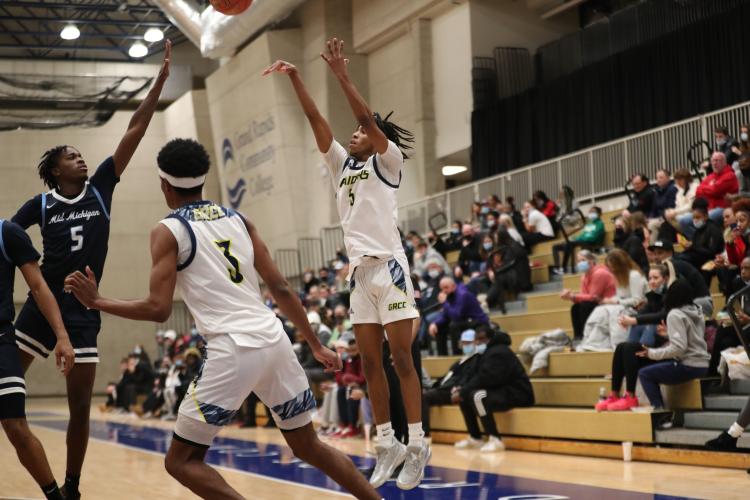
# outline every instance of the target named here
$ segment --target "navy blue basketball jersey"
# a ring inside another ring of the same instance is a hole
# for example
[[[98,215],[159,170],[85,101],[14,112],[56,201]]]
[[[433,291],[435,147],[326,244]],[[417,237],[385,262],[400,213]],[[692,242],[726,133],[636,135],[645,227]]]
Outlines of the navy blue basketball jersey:
[[[57,298],[66,324],[83,324],[100,323],[100,312],[86,309],[70,294],[64,294],[64,279],[71,273],[77,271],[85,272],[86,265],[91,268],[100,283],[108,250],[108,241],[110,230],[110,213],[114,189],[120,178],[116,177],[113,159],[109,156],[98,168],[77,197],[69,199],[53,190],[36,196],[22,206],[12,220],[25,229],[34,224],[39,224],[43,241],[43,259],[41,270],[52,292]]]
[[[34,248],[29,237],[18,225],[0,219],[0,344],[14,343],[13,324],[15,313],[13,298],[15,268],[31,262],[39,261],[40,256]]]

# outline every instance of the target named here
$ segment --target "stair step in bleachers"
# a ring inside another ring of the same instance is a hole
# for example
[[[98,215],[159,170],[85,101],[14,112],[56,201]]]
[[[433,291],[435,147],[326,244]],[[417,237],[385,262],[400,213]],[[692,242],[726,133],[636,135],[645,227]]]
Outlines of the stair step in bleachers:
[[[561,353],[551,353],[549,364],[549,377],[602,377],[611,374],[612,357],[613,352],[561,352]]]
[[[652,414],[638,412],[598,413],[591,409],[572,409],[537,406],[530,408],[519,408],[506,412],[495,414],[495,419],[503,435],[606,441],[649,443],[653,442],[652,422]],[[441,406],[431,408],[431,426],[433,430],[466,433],[466,428],[460,410],[457,406]]]
[[[655,433],[655,442],[659,444],[665,444],[689,446],[704,446],[705,442],[716,437],[719,433],[715,430],[691,429],[678,428],[662,431],[657,430]],[[750,435],[746,434],[738,441],[738,446],[744,448],[750,448]]]
[[[531,281],[533,285],[536,285],[546,283],[550,281],[550,274],[548,266],[537,266],[531,268]]]
[[[749,398],[745,395],[728,394],[730,395],[710,395],[705,397],[705,408],[711,410],[729,410],[738,411],[743,409]]]
[[[570,313],[570,306],[564,308],[549,310],[542,313],[538,312],[530,312],[519,314],[495,315],[490,318],[496,322],[507,332],[535,330],[541,332],[552,330],[557,328],[570,329],[572,328]]]
[[[689,412],[684,415],[684,427],[687,429],[703,429],[719,431],[728,429],[737,419],[737,413],[732,411],[703,411],[701,412]]]

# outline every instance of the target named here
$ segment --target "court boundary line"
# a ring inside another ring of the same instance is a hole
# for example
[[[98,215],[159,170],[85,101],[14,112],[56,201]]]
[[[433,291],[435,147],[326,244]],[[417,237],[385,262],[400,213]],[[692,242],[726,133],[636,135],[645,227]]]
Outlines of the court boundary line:
[[[212,467],[229,472],[234,472],[287,485],[309,489],[328,494],[333,494],[338,496],[350,498],[351,494],[301,483],[286,480],[272,477],[239,469],[235,469],[220,465],[208,464]],[[107,444],[161,457],[165,457],[167,455],[152,450],[148,450],[125,444],[117,443],[99,438],[95,437],[89,436],[89,440],[93,440],[102,443]],[[165,476],[173,480],[182,487],[190,491],[190,490],[164,471]],[[36,426],[41,428],[57,432],[66,432],[51,427],[41,426]],[[155,427],[148,427],[152,429],[163,430]],[[326,475],[330,479],[332,479]]]

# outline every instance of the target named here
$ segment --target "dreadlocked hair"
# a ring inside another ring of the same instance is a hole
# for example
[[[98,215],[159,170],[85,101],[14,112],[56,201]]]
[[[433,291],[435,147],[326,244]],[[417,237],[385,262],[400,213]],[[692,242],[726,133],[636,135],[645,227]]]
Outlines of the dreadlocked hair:
[[[374,113],[374,117],[377,127],[383,132],[387,139],[394,143],[402,152],[404,159],[408,159],[409,157],[405,151],[413,149],[410,144],[414,142],[414,136],[412,132],[400,127],[394,123],[389,121],[389,119],[393,113],[392,111],[383,119],[379,113]]]
[[[59,145],[47,150],[41,157],[38,167],[39,176],[43,181],[45,185],[52,189],[56,189],[58,185],[57,181],[52,172],[52,171],[56,166],[61,156],[67,148],[67,145]]]

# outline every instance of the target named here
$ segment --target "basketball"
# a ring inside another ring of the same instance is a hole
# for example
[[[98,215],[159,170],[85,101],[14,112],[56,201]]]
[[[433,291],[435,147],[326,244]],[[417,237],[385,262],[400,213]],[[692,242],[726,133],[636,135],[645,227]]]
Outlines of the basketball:
[[[225,15],[237,15],[248,9],[252,3],[252,0],[209,0],[215,10]]]

